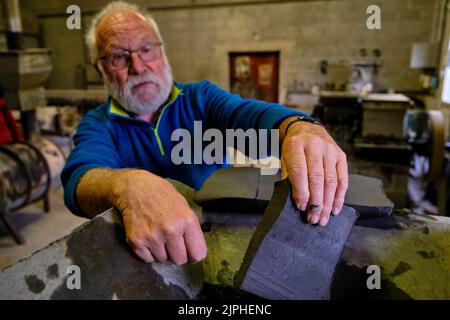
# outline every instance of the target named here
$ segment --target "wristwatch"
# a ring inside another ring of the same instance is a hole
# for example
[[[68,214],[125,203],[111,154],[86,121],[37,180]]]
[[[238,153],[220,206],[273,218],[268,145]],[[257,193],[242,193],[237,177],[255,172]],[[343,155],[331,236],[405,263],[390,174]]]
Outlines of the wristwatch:
[[[303,121],[318,125],[322,125],[319,122],[311,118],[303,116],[298,116],[298,117],[290,121],[286,127],[285,131],[285,135],[287,134],[289,127],[295,123]]]

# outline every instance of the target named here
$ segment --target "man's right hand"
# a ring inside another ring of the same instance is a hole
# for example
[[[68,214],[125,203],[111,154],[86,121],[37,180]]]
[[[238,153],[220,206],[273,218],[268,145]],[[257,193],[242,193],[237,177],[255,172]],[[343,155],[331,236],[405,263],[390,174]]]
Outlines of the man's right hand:
[[[171,261],[177,265],[181,265],[189,262],[194,263],[203,260],[207,254],[207,247],[197,216],[190,208],[186,201],[169,182],[155,175],[143,170],[120,170],[114,174],[110,199],[112,203],[122,214],[126,232],[127,241],[137,255],[147,263],[155,261],[162,262]]]

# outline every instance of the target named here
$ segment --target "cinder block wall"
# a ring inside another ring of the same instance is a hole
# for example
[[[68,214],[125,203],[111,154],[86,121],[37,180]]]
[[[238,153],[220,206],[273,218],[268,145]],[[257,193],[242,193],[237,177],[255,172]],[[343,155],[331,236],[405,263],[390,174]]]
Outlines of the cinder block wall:
[[[379,75],[380,82],[388,88],[399,90],[417,90],[419,72],[409,68],[411,47],[414,42],[433,41],[436,33],[438,12],[440,0],[353,0],[248,2],[244,5],[229,5],[230,1],[214,1],[209,3],[227,2],[227,5],[211,6],[189,6],[187,1],[139,1],[151,8],[163,34],[176,79],[185,82],[209,79],[229,89],[228,51],[254,51],[277,50],[281,51],[280,82],[281,93],[292,87],[295,81],[303,83],[307,88],[318,82],[334,82],[338,86],[343,83],[348,75],[345,62],[361,58],[359,49],[366,49],[370,58],[374,49],[380,49],[384,63]],[[44,0],[37,2],[31,0],[28,6],[40,15],[43,44],[54,50],[55,69],[49,82],[49,88],[80,87],[80,70],[86,61],[85,48],[81,48],[83,32],[67,30],[65,26],[65,6],[78,2],[82,10],[84,23],[89,20],[91,13],[107,1],[92,2],[84,1],[61,1]],[[382,30],[368,30],[366,26],[367,15],[366,10],[371,3],[381,6]],[[329,73],[326,77],[320,75],[319,64],[321,60],[327,60],[330,66]],[[209,1],[195,1],[201,5]]]
[[[209,9],[183,10],[155,12],[155,17],[159,22],[166,41],[177,78],[183,81],[197,80],[207,77],[226,87],[229,85],[228,59],[227,52],[234,51],[280,50],[281,54],[281,70],[280,79],[282,92],[293,84],[294,80],[309,87],[315,83],[329,81],[338,85],[347,79],[347,70],[343,65],[346,61],[360,59],[360,49],[365,48],[371,56],[373,49],[381,50],[384,65],[379,75],[380,82],[386,86],[401,90],[418,90],[418,71],[409,68],[411,47],[414,42],[431,41],[436,6],[438,1],[402,0],[378,1],[382,11],[382,29],[373,31],[366,28],[367,6],[373,4],[374,0],[352,1],[320,1],[240,6]],[[319,63],[325,59],[329,62],[330,70],[328,77],[320,76]]]

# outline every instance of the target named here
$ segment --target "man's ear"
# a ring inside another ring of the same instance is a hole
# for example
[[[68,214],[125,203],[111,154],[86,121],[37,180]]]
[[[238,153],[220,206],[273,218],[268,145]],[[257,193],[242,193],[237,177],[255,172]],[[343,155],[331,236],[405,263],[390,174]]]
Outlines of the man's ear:
[[[100,77],[103,78],[103,75],[98,65],[98,63],[99,63],[97,59],[93,60],[91,62],[92,65],[95,69]]]

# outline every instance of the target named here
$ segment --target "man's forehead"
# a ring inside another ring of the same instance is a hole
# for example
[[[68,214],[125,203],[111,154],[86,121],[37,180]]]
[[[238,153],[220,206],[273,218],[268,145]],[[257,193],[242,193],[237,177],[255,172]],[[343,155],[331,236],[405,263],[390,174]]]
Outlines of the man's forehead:
[[[98,24],[96,38],[97,36],[97,44],[101,47],[105,45],[111,46],[115,41],[119,46],[123,40],[133,36],[134,40],[141,40],[138,38],[147,38],[147,40],[157,41],[158,39],[155,31],[146,19],[145,17],[135,12],[122,10],[123,11],[115,11],[110,13],[101,20]]]
[[[130,10],[115,10],[110,12],[101,19],[98,24],[98,28],[102,28],[103,26],[107,26],[113,24],[118,24],[123,23],[126,25],[131,23],[142,24],[148,24],[145,17],[141,14]]]

